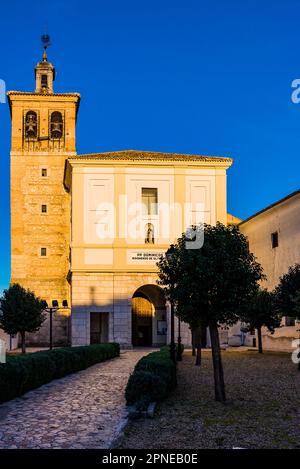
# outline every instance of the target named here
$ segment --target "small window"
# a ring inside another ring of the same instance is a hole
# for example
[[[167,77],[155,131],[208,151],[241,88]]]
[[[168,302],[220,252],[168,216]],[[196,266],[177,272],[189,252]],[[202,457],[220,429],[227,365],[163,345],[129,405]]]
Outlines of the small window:
[[[42,177],[47,177],[47,169],[46,168],[42,168],[41,173]]]
[[[48,86],[48,79],[47,75],[43,74],[41,77],[41,85],[43,88],[47,88]]]
[[[47,212],[47,205],[43,204],[41,207],[41,212],[44,214],[48,213]]]
[[[47,255],[47,248],[42,247],[40,253],[41,251],[41,257],[46,257]]]
[[[157,215],[158,211],[158,192],[157,188],[142,188],[142,200],[144,215]]]
[[[278,247],[279,243],[278,236],[278,232],[275,232],[271,234],[271,241],[272,247],[273,249],[277,247]]]
[[[295,326],[295,318],[289,317],[287,317],[289,316],[285,317],[285,326],[289,327],[294,326]]]

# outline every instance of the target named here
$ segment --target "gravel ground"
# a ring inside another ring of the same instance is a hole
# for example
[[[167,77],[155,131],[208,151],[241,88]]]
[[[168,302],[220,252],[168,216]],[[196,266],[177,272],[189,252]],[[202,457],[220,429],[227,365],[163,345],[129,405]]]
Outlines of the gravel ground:
[[[184,357],[178,368],[178,386],[169,398],[158,406],[156,417],[152,419],[131,421],[125,429],[124,434],[115,445],[116,448],[172,449],[231,448],[236,447],[249,449],[270,448],[300,448],[300,373],[292,362],[290,354],[268,353],[261,355],[252,351],[242,352],[224,351],[223,358],[228,404],[224,405],[214,401],[213,388],[212,363],[209,351],[204,351],[202,368],[194,367],[194,359],[189,352],[185,352]]]

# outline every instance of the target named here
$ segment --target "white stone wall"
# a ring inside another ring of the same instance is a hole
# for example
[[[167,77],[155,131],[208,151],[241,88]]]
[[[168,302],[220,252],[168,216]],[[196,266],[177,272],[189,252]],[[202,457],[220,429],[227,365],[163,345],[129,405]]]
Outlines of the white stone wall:
[[[241,232],[248,237],[250,249],[261,264],[267,277],[261,285],[269,290],[273,290],[277,285],[281,276],[288,272],[288,268],[296,263],[300,263],[300,194],[297,194],[292,197],[285,200],[262,213],[254,217],[240,226]],[[277,329],[273,335],[266,330],[263,331],[263,347],[268,350],[292,351],[292,340],[299,338],[299,323],[292,327],[286,327],[283,320],[282,327]],[[271,240],[271,233],[278,232],[279,246],[272,249]]]

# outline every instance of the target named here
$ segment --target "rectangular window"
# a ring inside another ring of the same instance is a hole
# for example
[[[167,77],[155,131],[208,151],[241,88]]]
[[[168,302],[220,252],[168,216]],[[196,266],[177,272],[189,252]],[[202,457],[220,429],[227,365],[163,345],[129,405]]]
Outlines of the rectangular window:
[[[47,248],[43,248],[45,247],[41,248],[40,254],[41,252],[41,257],[46,257],[47,255]]]
[[[47,75],[43,74],[41,77],[41,83],[42,87],[43,87],[47,88],[48,86],[48,79]]]
[[[277,247],[278,247],[279,243],[278,236],[278,232],[275,232],[271,234],[271,241],[272,247],[273,249]]]
[[[295,326],[295,319],[291,317],[287,317],[289,316],[285,317],[285,326],[289,327],[294,326]]]
[[[42,177],[47,177],[47,169],[46,168],[42,168],[41,173]]]
[[[157,188],[142,188],[142,199],[143,209],[144,215],[157,215],[158,211],[158,192]]]
[[[41,211],[43,214],[47,213],[47,205],[43,204],[41,207]]]

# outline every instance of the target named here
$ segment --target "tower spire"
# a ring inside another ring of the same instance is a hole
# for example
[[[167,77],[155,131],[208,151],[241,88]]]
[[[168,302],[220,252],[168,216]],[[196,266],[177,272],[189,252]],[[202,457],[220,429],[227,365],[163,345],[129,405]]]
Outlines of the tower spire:
[[[50,45],[50,36],[47,34],[43,34],[41,38],[43,45],[44,50],[43,59],[44,62],[47,62],[47,49]]]
[[[55,79],[55,69],[53,65],[48,62],[47,54],[47,50],[50,45],[50,37],[48,34],[44,34],[41,38],[44,51],[43,56],[43,60],[39,63],[37,65],[35,69],[36,87],[36,93],[49,94],[53,93],[53,83]]]

